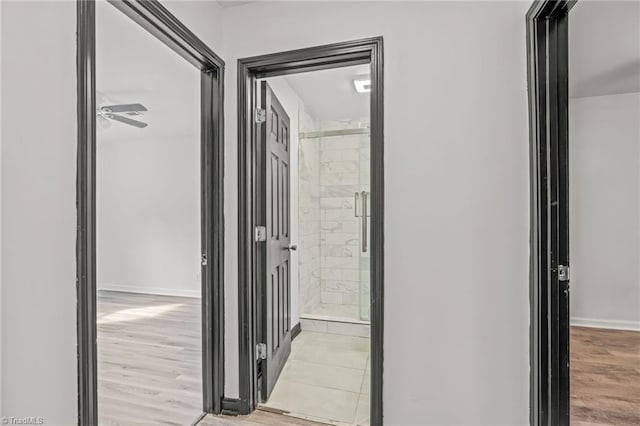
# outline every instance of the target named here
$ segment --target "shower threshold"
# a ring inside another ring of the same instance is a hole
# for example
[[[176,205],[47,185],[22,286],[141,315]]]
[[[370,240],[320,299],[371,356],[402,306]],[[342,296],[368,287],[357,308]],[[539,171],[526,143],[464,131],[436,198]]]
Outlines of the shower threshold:
[[[302,314],[300,317],[301,319],[316,320],[332,322],[348,323],[357,324],[369,325],[371,321],[365,320],[361,320],[345,317],[340,317],[331,315],[313,314]]]
[[[368,338],[370,335],[370,322],[366,321],[349,318],[343,318],[332,316],[313,314],[305,314],[300,317],[301,331],[322,333],[337,334],[349,336]]]

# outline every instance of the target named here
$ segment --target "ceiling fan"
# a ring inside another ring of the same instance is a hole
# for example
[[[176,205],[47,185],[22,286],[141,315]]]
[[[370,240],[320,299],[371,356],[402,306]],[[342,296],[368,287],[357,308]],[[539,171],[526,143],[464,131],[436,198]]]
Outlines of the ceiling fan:
[[[140,116],[148,109],[141,104],[137,103],[138,104],[123,104],[102,106],[97,109],[97,116],[102,127],[108,127],[111,125],[111,121],[115,121],[139,128],[144,128],[148,126],[148,124],[128,117],[131,116]]]

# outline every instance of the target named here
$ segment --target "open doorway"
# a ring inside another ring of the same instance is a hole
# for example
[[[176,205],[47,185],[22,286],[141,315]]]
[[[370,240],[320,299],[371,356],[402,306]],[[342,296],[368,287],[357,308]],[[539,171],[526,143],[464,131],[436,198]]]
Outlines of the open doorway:
[[[638,125],[640,81],[640,11],[638,3],[610,1],[595,2],[551,1],[535,1],[527,15],[528,30],[531,170],[531,423],[537,425],[635,425],[639,423],[640,313],[640,282],[638,278],[639,212],[640,129]]]
[[[383,211],[382,140],[382,39],[371,39],[239,60],[239,78],[246,79],[246,86],[240,83],[239,104],[242,112],[247,104],[257,106],[250,115],[240,116],[240,201],[240,217],[247,220],[240,228],[240,278],[248,284],[240,286],[240,413],[247,413],[259,408],[323,423],[356,425],[382,424],[382,233]],[[257,176],[255,183],[242,176]]]
[[[100,424],[166,423],[191,424],[202,414],[202,366],[200,220],[200,73],[181,57],[107,2],[96,4],[96,108],[97,112],[96,157],[96,188],[98,403]]]
[[[222,117],[223,61],[157,1],[97,2],[90,0],[77,2],[78,46],[78,157],[77,198],[78,214],[77,251],[79,424],[163,424],[190,424],[200,419],[203,413],[220,413],[223,388],[223,241],[222,198],[223,174]]]
[[[572,8],[569,18],[568,44],[569,72],[569,201],[570,223],[569,242],[571,263],[570,324],[570,424],[610,424],[631,426],[640,424],[640,124],[640,3],[619,1],[580,1]]]
[[[263,327],[267,353],[261,363],[263,408],[285,412],[291,415],[327,423],[369,425],[370,282],[369,250],[370,140],[369,135],[370,77],[369,64],[264,79],[259,82],[261,88],[259,101],[266,114],[265,121],[260,130],[269,154],[267,159],[280,159],[280,168],[267,161],[267,244],[276,247],[267,253],[278,253],[278,260],[267,254],[267,287],[263,301],[267,322]],[[283,325],[268,321],[277,319],[277,301],[283,302]],[[281,216],[271,201],[279,198],[284,209]],[[284,179],[281,185],[270,185],[271,177]],[[279,234],[271,232],[279,224]],[[283,333],[276,333],[279,326]]]

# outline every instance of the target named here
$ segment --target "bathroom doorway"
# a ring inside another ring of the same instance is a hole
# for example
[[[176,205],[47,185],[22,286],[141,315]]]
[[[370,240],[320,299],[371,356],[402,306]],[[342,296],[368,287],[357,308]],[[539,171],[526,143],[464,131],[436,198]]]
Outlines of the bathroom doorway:
[[[240,254],[240,413],[248,413],[257,408],[328,424],[381,425],[382,321],[382,92],[381,39],[366,40],[240,60],[239,77],[246,76],[247,85],[240,85],[239,102],[257,106],[252,113],[240,118],[240,161],[240,183],[241,217]],[[256,179],[250,183],[242,177],[245,172]]]
[[[259,125],[259,144],[264,147],[266,180],[265,184],[267,280],[259,299],[264,312],[259,330],[264,347],[259,365],[262,408],[325,423],[369,425],[369,309],[369,217],[370,182],[369,91],[364,83],[370,79],[368,64],[269,78],[260,81],[259,102],[265,121]]]

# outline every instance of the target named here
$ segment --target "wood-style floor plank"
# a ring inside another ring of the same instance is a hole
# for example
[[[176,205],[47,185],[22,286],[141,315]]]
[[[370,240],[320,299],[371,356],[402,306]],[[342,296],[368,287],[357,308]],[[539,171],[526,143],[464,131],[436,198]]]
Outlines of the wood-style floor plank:
[[[98,410],[101,425],[190,425],[202,414],[201,367],[201,340],[200,299],[104,291],[98,291]]]
[[[571,424],[578,426],[640,426],[640,332],[590,328],[573,327],[571,328]]]

